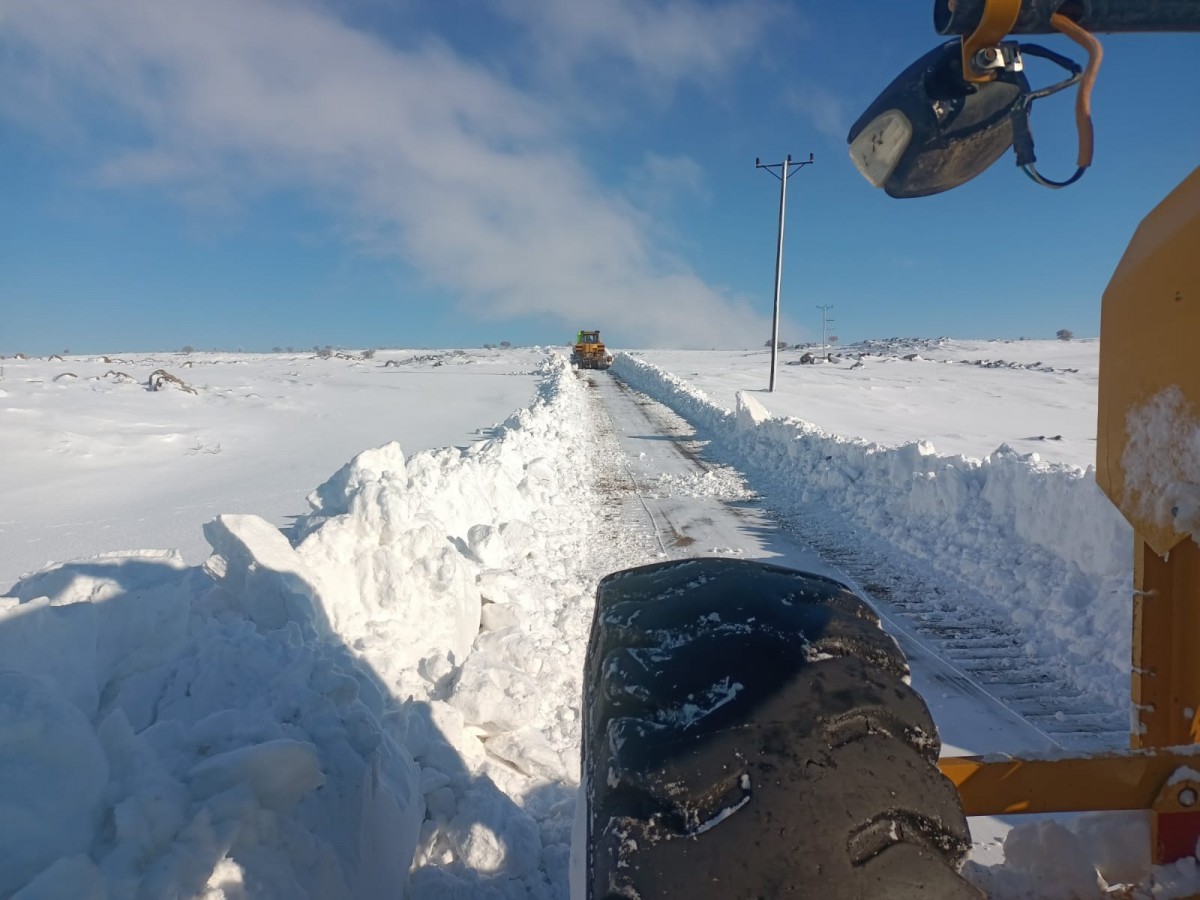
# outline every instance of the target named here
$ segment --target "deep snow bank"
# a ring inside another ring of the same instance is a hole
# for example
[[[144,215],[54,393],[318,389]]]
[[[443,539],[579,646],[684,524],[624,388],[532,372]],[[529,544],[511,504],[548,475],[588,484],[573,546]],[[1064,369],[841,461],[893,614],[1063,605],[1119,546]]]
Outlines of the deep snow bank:
[[[298,524],[293,541],[255,516],[221,516],[204,528],[214,553],[202,567],[187,567],[174,552],[130,552],[49,568],[16,584],[0,610],[0,896],[125,898],[175,896],[402,897],[415,859],[414,895],[551,897],[565,880],[578,742],[577,711],[560,709],[562,696],[578,696],[579,662],[561,644],[582,645],[588,586],[576,580],[586,551],[588,471],[583,391],[560,356],[546,363],[539,398],[469,450],[447,449],[406,457],[394,443],[357,456],[310,496],[313,513]]]
[[[801,419],[770,416],[749,394],[740,394],[736,411],[724,409],[683,380],[631,355],[618,354],[612,370],[630,385],[664,403],[718,441],[773,506],[781,509],[814,503],[835,509],[849,520],[972,589],[1021,628],[1030,650],[1045,658],[1063,660],[1067,676],[1083,691],[1096,694],[1116,709],[1128,703],[1128,642],[1114,638],[1128,633],[1131,580],[1129,527],[1096,486],[1090,470],[1042,463],[1035,454],[1020,455],[1004,445],[982,460],[940,454],[926,441],[892,447],[831,435]]]
[[[403,883],[423,812],[416,764],[380,726],[382,695],[339,643],[304,639],[305,626],[294,620],[259,628],[238,596],[225,597],[218,610],[209,602],[224,590],[199,568],[186,568],[176,554],[128,554],[52,568],[19,583],[0,613],[0,832],[0,895],[22,898],[220,896],[235,887],[263,896],[373,896],[372,884]],[[226,561],[229,581],[252,578],[265,593],[290,593],[286,577],[267,568],[278,548],[245,545]],[[387,824],[395,846],[362,846],[359,836]]]

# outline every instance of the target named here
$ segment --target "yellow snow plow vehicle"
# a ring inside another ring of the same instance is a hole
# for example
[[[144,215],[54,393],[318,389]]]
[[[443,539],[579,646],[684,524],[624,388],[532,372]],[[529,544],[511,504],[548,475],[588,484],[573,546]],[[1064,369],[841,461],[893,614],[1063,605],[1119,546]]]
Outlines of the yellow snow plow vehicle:
[[[580,330],[577,335],[570,361],[580,369],[608,369],[612,363],[613,358],[601,340],[599,331],[586,331]]]
[[[586,884],[573,885],[575,898],[962,898],[983,896],[957,872],[971,842],[964,816],[1122,810],[1149,810],[1152,860],[1163,864],[1196,857],[1200,831],[1200,467],[1197,447],[1200,371],[1194,345],[1200,326],[1200,175],[1197,168],[1142,221],[1109,283],[1102,302],[1096,477],[1100,486],[1134,528],[1130,750],[1085,756],[940,758],[938,733],[921,698],[905,683],[907,664],[863,599],[831,580],[747,560],[680,559],[612,574],[600,583],[585,667],[583,769]],[[855,123],[848,136],[852,161],[870,183],[901,199],[949,191],[983,172],[1012,148],[1019,168],[1037,185],[1059,189],[1078,181],[1092,163],[1091,93],[1102,55],[1095,33],[1200,32],[1200,0],[935,0],[934,28],[951,39],[904,70]],[[1036,100],[1077,85],[1075,116],[1080,147],[1074,174],[1055,182],[1037,169],[1029,112]],[[1083,48],[1087,65],[1009,35],[1061,33]],[[1062,81],[1035,90],[1024,70],[1024,57],[1037,57],[1065,70]]]

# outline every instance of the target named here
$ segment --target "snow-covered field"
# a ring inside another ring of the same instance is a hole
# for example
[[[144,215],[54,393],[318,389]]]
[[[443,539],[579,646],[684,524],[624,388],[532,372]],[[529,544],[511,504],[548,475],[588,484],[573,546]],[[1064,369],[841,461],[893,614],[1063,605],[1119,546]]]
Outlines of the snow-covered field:
[[[770,351],[635,351],[636,355],[681,378],[726,409],[733,409],[737,391],[752,391],[772,414],[805,419],[828,433],[896,446],[917,441],[930,442],[939,454],[984,458],[1004,443],[1021,453],[1037,452],[1044,461],[1084,467],[1094,464],[1099,340],[910,340],[892,339],[827,350],[833,362],[809,365],[798,362],[805,353],[820,357],[819,349],[802,350],[789,348],[778,353],[775,392],[768,394]]]
[[[372,360],[199,354],[145,358],[126,384],[101,360],[5,360],[0,402],[6,464],[0,482],[0,588],[43,561],[138,548],[50,567],[21,579],[0,602],[0,724],[0,761],[0,897],[391,897],[450,898],[565,898],[578,769],[580,674],[596,579],[614,569],[709,548],[661,547],[652,528],[622,515],[612,485],[635,473],[605,429],[597,393],[553,352],[514,350],[503,353],[387,353]],[[743,498],[738,472],[785,521],[826,509],[830,532],[884,548],[942,591],[944,617],[967,620],[980,609],[1015,635],[1020,652],[1098,716],[1124,720],[1128,677],[1129,533],[1086,474],[1095,419],[1096,342],[920,342],[851,347],[838,363],[781,366],[779,391],[764,394],[767,354],[643,352],[618,356],[616,374],[687,419],[726,469],[659,480],[662,494]],[[1134,838],[1014,830],[1008,867],[973,874],[997,896],[1101,896],[1091,863],[1129,864],[1113,846],[1138,844]],[[179,375],[198,392],[145,390],[151,368]],[[1056,842],[1051,875],[1036,837]],[[979,847],[977,861],[996,862],[995,848]]]
[[[358,451],[397,439],[409,451],[472,443],[486,435],[486,429],[532,399],[542,354],[537,350],[457,351],[382,351],[367,359],[347,354],[319,358],[313,354],[112,354],[108,356],[0,360],[0,429],[4,450],[0,479],[0,591],[43,564],[139,546],[152,537],[154,545],[178,548],[188,563],[202,562],[209,550],[199,526],[220,513],[255,513],[282,527],[307,510],[304,495]],[[163,391],[147,391],[149,377],[160,368],[180,379],[194,394],[169,381]]]

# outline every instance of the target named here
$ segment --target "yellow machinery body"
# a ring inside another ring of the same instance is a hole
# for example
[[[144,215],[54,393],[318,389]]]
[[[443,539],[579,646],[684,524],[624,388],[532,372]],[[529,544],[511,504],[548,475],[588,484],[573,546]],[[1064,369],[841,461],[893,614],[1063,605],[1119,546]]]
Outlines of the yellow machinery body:
[[[612,362],[612,357],[601,340],[599,331],[581,331],[577,333],[577,338],[570,361],[582,369],[608,369]]]
[[[1131,752],[1061,759],[944,758],[940,769],[957,785],[967,815],[1126,809],[1153,810],[1151,858],[1160,863],[1195,855],[1200,829],[1200,784],[1194,779],[1200,741],[1200,555],[1200,388],[1200,357],[1195,343],[1200,331],[1200,172],[1198,168],[1141,222],[1102,299],[1096,480],[1134,528],[1134,565]]]
[[[1142,222],[1111,280],[1103,299],[1097,451],[1097,482],[1135,530],[1134,646],[1132,692],[1137,724],[1131,737],[1134,748],[1196,743],[1200,695],[1200,548],[1192,537],[1200,507],[1200,361],[1196,341],[1200,333],[1200,172],[1198,168]]]

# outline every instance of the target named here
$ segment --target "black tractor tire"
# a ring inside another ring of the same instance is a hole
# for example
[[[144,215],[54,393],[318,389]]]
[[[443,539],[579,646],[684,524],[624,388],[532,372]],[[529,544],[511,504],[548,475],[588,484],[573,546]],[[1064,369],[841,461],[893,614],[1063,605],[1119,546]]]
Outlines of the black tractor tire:
[[[612,574],[600,582],[585,669],[583,775],[587,809],[587,900],[818,898],[982,898],[957,872],[971,844],[957,791],[935,766],[941,746],[928,709],[907,683],[907,662],[870,607],[843,585],[826,578],[751,561],[699,558],[655,564]]]

